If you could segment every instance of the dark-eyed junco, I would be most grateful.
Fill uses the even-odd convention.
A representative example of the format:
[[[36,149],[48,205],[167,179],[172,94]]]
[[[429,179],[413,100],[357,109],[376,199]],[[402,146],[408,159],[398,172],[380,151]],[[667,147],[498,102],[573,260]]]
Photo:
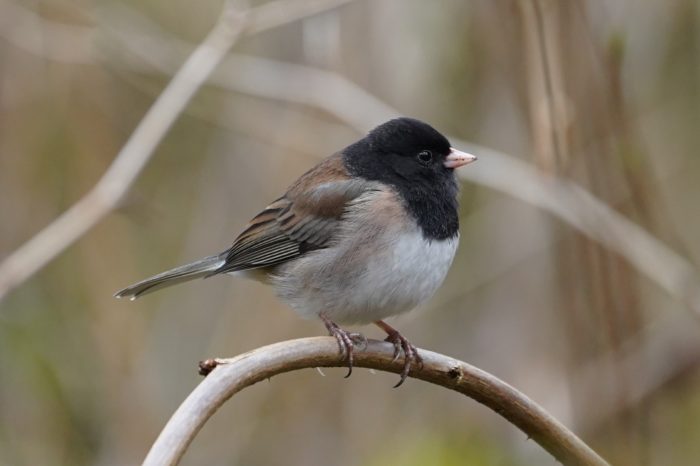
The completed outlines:
[[[280,197],[255,216],[228,250],[162,273],[121,290],[114,296],[135,298],[161,288],[197,278],[223,274],[241,274],[270,283],[280,297],[304,317],[321,319],[331,335],[335,337],[352,371],[354,335],[341,328],[336,323],[359,324],[374,323],[388,334],[387,340],[395,345],[395,359],[403,349],[405,364],[398,386],[404,381],[414,363],[422,363],[415,347],[383,319],[409,311],[430,297],[443,282],[456,252],[459,237],[457,200],[458,188],[453,169],[475,161],[475,156],[453,149],[445,137],[426,123],[410,118],[397,118],[378,126],[365,137],[325,160],[303,175]]]

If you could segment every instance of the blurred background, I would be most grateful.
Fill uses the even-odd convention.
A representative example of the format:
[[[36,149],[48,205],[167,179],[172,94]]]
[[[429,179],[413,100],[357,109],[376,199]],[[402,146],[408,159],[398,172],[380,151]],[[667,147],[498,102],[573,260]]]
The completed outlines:
[[[498,0],[358,0],[242,40],[178,120],[117,210],[0,303],[0,465],[119,465],[139,463],[174,410],[199,381],[196,362],[212,356],[231,356],[280,340],[325,334],[321,323],[302,321],[259,283],[226,277],[190,283],[131,302],[112,299],[114,291],[162,270],[227,248],[247,220],[315,162],[357,139],[383,117],[377,105],[426,120],[451,137],[505,153],[536,168],[546,179],[571,179],[678,253],[690,265],[700,261],[700,157],[700,3],[696,0]],[[393,321],[416,345],[453,356],[485,369],[527,393],[615,465],[697,465],[700,457],[700,324],[685,302],[639,272],[628,260],[535,206],[497,189],[464,181],[461,196],[462,237],[458,256],[444,286],[425,308]],[[0,0],[0,261],[58,216],[93,187],[191,48],[207,34],[221,12],[221,1],[151,0]],[[395,391],[396,375],[357,370],[346,381],[343,369],[298,371],[258,384],[233,398],[204,428],[185,457],[184,465],[547,465],[555,460],[517,429],[473,400],[412,379]],[[489,170],[489,155],[477,153],[481,160],[465,170]],[[496,174],[517,188],[519,177],[505,168]],[[377,328],[359,328],[369,337],[383,337]],[[666,263],[649,259],[663,277]]]

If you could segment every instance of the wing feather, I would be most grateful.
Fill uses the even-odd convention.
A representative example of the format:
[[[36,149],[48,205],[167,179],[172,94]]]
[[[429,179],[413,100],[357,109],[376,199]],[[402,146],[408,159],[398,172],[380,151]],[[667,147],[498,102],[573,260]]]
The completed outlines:
[[[300,178],[288,191],[286,195],[276,200],[255,216],[229,249],[221,254],[226,263],[214,273],[224,273],[243,270],[271,267],[295,258],[311,250],[328,247],[333,241],[338,230],[339,223],[347,205],[369,189],[375,189],[373,184],[369,182],[350,178],[344,168],[341,156],[337,155],[328,159]]]

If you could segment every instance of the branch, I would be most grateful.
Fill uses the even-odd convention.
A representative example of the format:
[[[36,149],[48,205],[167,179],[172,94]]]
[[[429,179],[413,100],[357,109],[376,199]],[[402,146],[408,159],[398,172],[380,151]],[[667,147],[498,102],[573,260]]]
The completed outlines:
[[[217,360],[218,366],[189,396],[173,415],[150,450],[143,464],[147,466],[178,464],[191,442],[209,418],[230,398],[239,391],[260,381],[282,373],[307,368],[344,366],[347,362],[339,355],[336,340],[330,337],[315,337],[282,342],[260,348],[231,359]],[[462,393],[492,409],[516,426],[565,465],[605,466],[609,464],[542,408],[514,388],[490,374],[468,364],[440,354],[420,349],[425,364],[421,370],[412,370],[410,376]],[[393,346],[385,342],[369,339],[367,348],[355,352],[355,365],[399,374],[403,366],[403,361],[393,361]]]
[[[88,231],[117,206],[150,159],[159,144],[197,91],[206,81],[241,35],[258,33],[346,3],[352,0],[279,0],[247,11],[239,11],[227,4],[213,29],[182,65],[145,115],[103,176],[88,193],[54,221],[0,263],[0,301],[11,290],[29,278]]]

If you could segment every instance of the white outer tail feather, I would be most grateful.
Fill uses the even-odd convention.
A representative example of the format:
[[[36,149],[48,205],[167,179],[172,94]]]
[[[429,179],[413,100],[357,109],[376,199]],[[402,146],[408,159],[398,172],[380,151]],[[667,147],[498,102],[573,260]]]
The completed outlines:
[[[214,273],[225,264],[225,259],[218,255],[203,258],[199,260],[161,273],[141,281],[115,293],[115,298],[122,298],[127,297],[131,300],[160,289],[184,282],[199,278],[203,278]]]

